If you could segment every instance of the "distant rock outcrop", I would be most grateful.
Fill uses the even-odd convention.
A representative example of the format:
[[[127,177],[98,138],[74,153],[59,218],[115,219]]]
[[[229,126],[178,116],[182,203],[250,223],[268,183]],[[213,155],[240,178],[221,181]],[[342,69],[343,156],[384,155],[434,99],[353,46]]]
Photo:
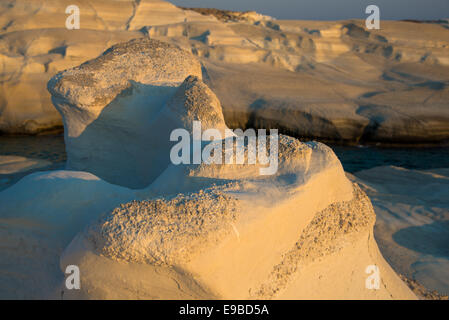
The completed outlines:
[[[293,21],[273,20],[253,12],[241,13],[207,9],[184,10],[162,0],[79,0],[82,19],[81,30],[65,30],[65,2],[55,1],[8,0],[0,9],[0,96],[0,132],[34,133],[62,124],[60,116],[52,106],[49,95],[44,89],[47,81],[56,73],[96,57],[113,44],[139,37],[147,37],[175,44],[197,56],[203,65],[205,73],[204,81],[215,93],[221,102],[226,123],[231,127],[277,127],[285,133],[299,137],[350,143],[384,142],[389,143],[425,143],[440,142],[449,139],[449,41],[449,26],[446,20],[417,23],[402,21],[383,21],[381,30],[366,30],[362,20],[337,21]]]
[[[211,8],[196,8],[178,7],[184,10],[194,11],[206,16],[215,16],[218,20],[226,22],[236,22],[243,21],[252,22],[264,20],[273,20],[273,18],[265,15],[260,14],[254,11],[249,11],[241,12],[237,11],[223,10]]]
[[[109,1],[87,0],[79,0],[72,3],[56,0],[37,1],[23,0],[5,0],[0,5],[0,133],[27,133],[32,134],[62,126],[61,116],[53,106],[45,86],[49,79],[58,72],[71,68],[96,57],[114,44],[145,36],[141,31],[144,26],[183,23],[191,21],[216,21],[216,19],[190,11],[185,12],[170,3],[158,0],[113,0]],[[76,4],[80,9],[80,30],[67,30],[65,26],[66,20],[69,15],[64,12],[69,4]]]

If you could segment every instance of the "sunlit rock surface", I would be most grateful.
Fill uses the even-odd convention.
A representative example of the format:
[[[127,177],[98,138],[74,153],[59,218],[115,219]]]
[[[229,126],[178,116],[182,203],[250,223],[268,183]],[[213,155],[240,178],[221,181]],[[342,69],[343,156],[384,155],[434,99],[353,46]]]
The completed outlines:
[[[179,167],[171,166],[146,190],[137,191],[140,197],[152,197],[122,205],[105,215],[76,237],[66,249],[61,258],[61,268],[74,263],[84,270],[84,288],[80,291],[67,293],[68,298],[137,298],[158,299],[177,298],[181,299],[202,298],[274,299],[279,298],[294,299],[305,298],[410,299],[414,296],[383,259],[378,249],[372,233],[375,217],[369,200],[363,192],[346,179],[340,163],[330,149],[321,144],[304,144],[293,138],[280,137],[280,165],[278,173],[270,177],[261,178],[249,164],[239,170],[227,165]],[[383,283],[378,291],[366,289],[367,265],[378,265]],[[99,273],[100,267],[111,270],[111,274]],[[246,172],[245,176],[237,177],[236,172]]]

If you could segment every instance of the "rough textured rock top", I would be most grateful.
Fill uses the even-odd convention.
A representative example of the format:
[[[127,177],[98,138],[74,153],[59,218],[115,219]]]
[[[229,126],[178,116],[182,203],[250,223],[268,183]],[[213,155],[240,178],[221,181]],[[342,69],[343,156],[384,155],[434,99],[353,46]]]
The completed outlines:
[[[57,74],[48,82],[48,89],[53,96],[65,98],[70,103],[83,107],[95,104],[106,104],[122,92],[126,94],[126,90],[130,85],[130,81],[146,84],[173,86],[179,85],[187,76],[194,75],[201,78],[201,66],[194,56],[176,46],[156,40],[145,38],[140,38],[116,45],[105,51],[102,55],[79,66]]]
[[[210,15],[216,17],[218,20],[226,22],[233,21],[231,22],[247,21],[251,21],[259,19],[268,20],[273,19],[272,17],[266,16],[258,13],[254,11],[247,11],[243,12],[237,11],[223,10],[212,8],[196,8],[178,7],[184,10],[188,10],[196,12],[206,16]]]
[[[191,129],[193,121],[201,121],[204,128],[221,128],[226,126],[220,102],[216,96],[201,79],[196,76],[189,76],[181,85],[167,105],[167,109],[171,114],[180,118],[186,127],[186,128]]]
[[[238,216],[238,201],[216,190],[212,190],[188,195],[181,195],[169,200],[161,199],[145,201],[134,201],[117,208],[96,226],[90,229],[89,237],[100,253],[115,260],[122,260],[159,265],[166,264],[176,264],[189,261],[192,255],[208,245],[217,242],[232,231],[232,224]]]

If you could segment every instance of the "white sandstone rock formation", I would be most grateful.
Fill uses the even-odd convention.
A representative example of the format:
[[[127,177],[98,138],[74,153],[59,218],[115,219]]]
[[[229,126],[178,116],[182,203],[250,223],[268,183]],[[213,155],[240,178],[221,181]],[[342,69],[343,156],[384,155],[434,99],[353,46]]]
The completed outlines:
[[[161,152],[169,151],[169,140],[150,130],[157,128],[162,132],[165,126],[180,126],[191,132],[191,121],[200,120],[208,127],[226,129],[219,102],[210,89],[195,75],[182,79],[190,71],[199,72],[199,66],[190,55],[173,46],[144,38],[116,46],[97,59],[56,76],[49,85],[67,126],[68,154],[94,155],[90,163],[103,163],[106,169],[100,172],[123,184],[140,183],[139,178],[149,172],[156,177],[147,181],[150,185],[135,191],[108,183],[87,172],[61,171],[31,174],[0,194],[0,214],[2,246],[2,297],[59,298],[62,290],[65,298],[137,298],[141,299],[224,298],[290,298],[413,299],[414,295],[392,270],[379,253],[373,235],[374,213],[368,199],[361,190],[347,179],[340,162],[330,148],[317,142],[303,143],[294,138],[280,135],[278,146],[270,146],[268,151],[279,150],[278,172],[269,176],[258,175],[261,164],[221,164],[163,165]],[[80,267],[82,280],[81,290],[68,291],[63,288],[65,267],[74,264]],[[94,129],[83,143],[77,144],[76,135],[82,136],[114,102],[118,108],[108,114],[109,120]],[[378,291],[367,288],[367,266],[376,265],[380,270]],[[135,144],[144,147],[144,142],[155,147],[152,153],[145,148],[128,157],[120,152]],[[179,67],[174,71],[169,65],[175,59]],[[130,104],[117,104],[117,95]],[[130,80],[134,90],[125,91]],[[245,159],[250,149],[245,145]]]
[[[261,176],[259,170],[264,164],[202,164],[175,165],[170,163],[170,129],[182,128],[193,134],[192,121],[201,120],[204,130],[209,128],[226,129],[220,103],[214,94],[201,80],[201,69],[194,57],[174,46],[150,39],[137,39],[111,48],[98,58],[54,77],[48,85],[54,101],[64,118],[68,153],[70,166],[89,171],[111,182],[135,188],[133,201],[122,204],[104,214],[75,237],[62,254],[60,263],[61,271],[73,263],[83,269],[83,286],[79,292],[66,292],[66,298],[145,298],[149,299],[214,298],[222,299],[291,298],[411,299],[415,297],[384,260],[379,252],[373,236],[374,214],[369,200],[359,188],[349,182],[338,159],[329,147],[317,142],[303,143],[294,138],[279,135],[279,146],[269,144],[268,153],[278,151],[278,169],[273,175]],[[377,265],[381,273],[378,291],[366,288],[366,267]],[[245,160],[249,157],[249,148],[245,145]],[[221,140],[209,143],[227,143]],[[171,61],[177,61],[175,69]]]

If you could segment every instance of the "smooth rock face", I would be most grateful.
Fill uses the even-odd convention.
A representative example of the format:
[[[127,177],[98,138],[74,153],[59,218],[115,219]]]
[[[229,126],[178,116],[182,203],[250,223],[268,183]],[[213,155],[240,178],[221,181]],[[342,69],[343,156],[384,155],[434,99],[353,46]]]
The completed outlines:
[[[54,104],[63,116],[65,129],[65,139],[68,159],[67,168],[92,172],[110,182],[134,188],[141,188],[146,186],[162,172],[169,165],[170,132],[175,129],[184,127],[187,123],[191,126],[193,120],[202,120],[215,115],[214,121],[206,124],[215,126],[218,122],[224,125],[221,107],[216,97],[201,81],[201,65],[191,54],[176,47],[159,41],[142,38],[114,46],[99,57],[76,68],[62,72],[49,81],[48,88],[52,95]],[[184,107],[184,100],[191,105],[191,110],[187,108],[188,117],[176,113],[177,103]],[[208,107],[218,111],[210,113],[200,113]],[[185,84],[178,89],[179,85],[190,75]],[[201,100],[187,100],[198,96]]]
[[[30,174],[0,193],[0,239],[2,243],[0,250],[0,281],[2,285],[0,289],[0,299],[33,299],[60,298],[60,291],[54,291],[64,278],[64,273],[59,271],[59,259],[63,250],[78,232],[103,213],[109,211],[121,203],[130,201],[136,198],[132,191],[122,187],[109,184],[95,176],[86,172],[64,171],[50,171]]]
[[[395,270],[400,273],[416,280],[427,288],[435,290],[444,295],[449,295],[449,251],[448,247],[449,237],[449,212],[448,208],[449,192],[449,169],[415,170],[389,166],[360,171],[355,174],[355,179],[372,200],[377,217],[375,236],[383,253]]]

